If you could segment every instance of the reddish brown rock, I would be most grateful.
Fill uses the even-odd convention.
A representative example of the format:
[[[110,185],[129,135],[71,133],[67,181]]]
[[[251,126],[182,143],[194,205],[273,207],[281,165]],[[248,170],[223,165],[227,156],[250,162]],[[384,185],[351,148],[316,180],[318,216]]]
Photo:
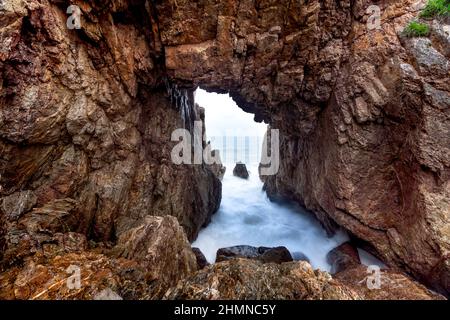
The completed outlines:
[[[103,255],[90,252],[84,252],[80,254],[73,253],[64,255],[59,255],[49,259],[37,256],[27,260],[23,268],[14,267],[6,272],[0,274],[0,300],[10,300],[14,299],[23,300],[96,300],[105,299],[105,291],[112,292],[116,295],[128,299],[143,299],[149,297],[143,270],[137,263],[124,259],[111,259]]]
[[[277,247],[273,248],[263,247],[255,247],[244,245],[240,245],[242,246],[238,246],[223,248],[219,249],[216,254],[216,262],[220,262],[229,260],[242,258],[258,260],[264,263],[281,263],[294,261],[290,253],[286,247]]]
[[[331,234],[338,225],[371,244],[387,263],[401,267],[419,279],[435,285],[437,279],[444,279],[445,275],[430,277],[431,270],[441,270],[442,259],[450,250],[449,234],[450,218],[449,192],[450,124],[448,113],[450,101],[448,39],[443,30],[449,30],[445,20],[430,22],[432,38],[404,38],[401,33],[409,21],[420,13],[417,1],[407,0],[394,2],[346,1],[337,3],[318,0],[294,4],[284,1],[257,4],[251,1],[209,3],[204,1],[194,13],[192,3],[167,1],[159,5],[162,40],[166,48],[166,65],[171,78],[188,87],[199,85],[210,90],[228,90],[243,110],[255,113],[255,120],[266,120],[272,128],[280,130],[280,169],[277,175],[265,178],[265,188],[271,197],[292,199],[312,210]],[[378,5],[381,13],[381,28],[369,29],[367,23],[371,15],[366,10],[373,4]],[[195,29],[184,22],[199,16]],[[450,290],[445,282],[439,287],[444,293]]]
[[[206,258],[202,252],[199,248],[192,248],[192,250],[195,255],[197,263],[198,269],[200,270],[204,268],[209,265],[209,264]]]
[[[177,286],[167,291],[164,299],[187,300],[308,300],[324,299],[339,300],[348,300],[361,299],[358,294],[339,282],[332,279],[329,274],[313,270],[307,262],[294,262],[282,264],[264,264],[255,260],[233,259],[228,261],[214,264],[179,282]]]
[[[234,169],[233,171],[233,175],[240,178],[244,179],[248,179],[249,177],[249,173],[247,169],[245,164],[239,162],[239,163],[236,164]]]
[[[198,270],[197,261],[185,234],[183,230],[175,218],[170,216],[161,217],[147,216],[144,220],[143,224],[135,228],[128,230],[120,235],[116,246],[113,250],[115,256],[121,257],[138,262],[146,270],[145,277],[150,284],[149,289],[151,293],[151,299],[160,298],[169,287],[173,286],[180,280]]]
[[[171,133],[178,128],[192,129],[193,121],[201,118],[193,100],[193,90],[198,86],[220,92],[229,92],[241,108],[280,131],[280,169],[277,175],[265,178],[265,188],[271,197],[292,199],[314,211],[330,233],[338,224],[371,244],[386,263],[399,266],[417,278],[447,293],[450,213],[449,84],[448,26],[445,21],[430,21],[431,38],[404,38],[400,32],[419,12],[415,0],[387,1],[249,1],[120,1],[75,1],[82,9],[82,29],[70,30],[66,27],[68,1],[5,1],[0,13],[0,197],[8,197],[27,189],[36,195],[36,209],[63,199],[76,201],[74,230],[91,240],[106,242],[141,224],[147,215],[176,217],[192,241],[220,205],[220,182],[207,166],[176,166],[170,161]],[[7,253],[12,243],[23,244],[23,256],[37,246],[27,227],[49,226],[60,233],[54,219],[48,223],[20,213],[25,225],[5,221],[5,214],[0,215],[0,249]],[[367,7],[373,4],[379,5],[382,16],[380,29],[369,30]]]
[[[367,266],[359,265],[347,269],[335,275],[336,279],[356,292],[365,300],[441,300],[446,298],[431,291],[424,286],[411,279],[411,278],[401,273],[389,270],[381,270],[379,287],[375,279],[373,271],[369,272]]]
[[[327,260],[331,267],[331,275],[345,270],[351,267],[357,266],[361,264],[360,258],[356,247],[350,242],[346,242],[330,251],[327,255]]]

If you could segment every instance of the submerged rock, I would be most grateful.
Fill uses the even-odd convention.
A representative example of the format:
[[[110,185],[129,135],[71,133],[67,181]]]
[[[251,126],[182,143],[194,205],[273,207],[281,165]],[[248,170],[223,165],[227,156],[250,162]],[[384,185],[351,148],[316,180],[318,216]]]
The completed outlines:
[[[238,246],[223,248],[221,248],[217,251],[216,256],[216,262],[226,261],[231,259],[240,258],[256,259],[257,258],[262,254],[258,250],[258,248],[250,246],[244,245],[240,245],[242,246]]]
[[[361,264],[359,254],[356,247],[350,242],[346,242],[330,251],[327,255],[327,260],[331,267],[331,272],[332,274],[340,272],[345,270],[350,267],[356,266]]]
[[[272,198],[289,198],[312,209],[329,232],[341,225],[357,237],[370,243],[386,262],[404,269],[450,295],[449,268],[450,165],[448,108],[450,99],[448,22],[432,21],[431,39],[399,37],[400,31],[419,13],[410,0],[383,1],[383,11],[390,17],[383,22],[383,30],[370,30],[360,20],[366,13],[365,2],[307,1],[234,1],[224,0],[195,2],[170,0],[149,2],[131,1],[82,1],[84,20],[82,37],[67,28],[54,1],[2,1],[0,48],[1,99],[0,104],[0,197],[9,196],[24,190],[33,190],[39,208],[60,199],[74,199],[78,204],[76,230],[62,230],[54,217],[27,217],[32,201],[8,217],[24,221],[15,224],[0,216],[0,245],[8,258],[26,255],[51,239],[54,232],[77,231],[97,241],[108,242],[142,222],[147,214],[176,216],[192,241],[220,205],[220,182],[207,166],[176,166],[171,161],[171,133],[180,128],[191,129],[198,118],[192,89],[198,85],[230,94],[245,111],[255,114],[255,121],[265,121],[283,133],[280,145],[280,169],[277,175],[265,177],[265,189]],[[141,19],[145,10],[151,10],[150,19]],[[182,84],[181,91],[169,83]],[[127,23],[119,23],[123,15]],[[160,79],[167,79],[166,88]],[[37,232],[41,226],[50,228]]]
[[[249,173],[247,169],[245,164],[238,162],[240,163],[237,163],[233,171],[233,175],[240,178],[244,179],[248,179],[249,177]]]
[[[267,263],[281,263],[293,261],[293,259],[290,253],[287,248],[283,247],[270,248],[264,247],[255,247],[243,245],[242,246],[238,246],[218,249],[216,256],[216,262],[226,261],[232,259],[242,258],[258,260]]]

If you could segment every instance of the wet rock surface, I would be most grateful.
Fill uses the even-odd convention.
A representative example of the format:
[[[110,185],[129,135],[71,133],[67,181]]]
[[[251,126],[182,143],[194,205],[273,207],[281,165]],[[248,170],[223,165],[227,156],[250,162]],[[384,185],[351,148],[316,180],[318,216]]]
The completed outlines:
[[[204,268],[210,264],[208,262],[202,251],[198,248],[192,248],[192,250],[196,258],[197,264],[199,270]]]
[[[406,24],[419,13],[414,0],[379,2],[346,0],[338,2],[315,0],[306,2],[202,1],[75,1],[82,9],[82,29],[70,30],[66,27],[68,1],[6,1],[0,9],[0,258],[6,272],[21,272],[17,268],[48,244],[60,249],[60,239],[70,237],[74,248],[84,248],[87,240],[113,247],[118,236],[140,227],[148,216],[175,216],[191,241],[220,206],[221,182],[208,166],[177,166],[171,160],[171,134],[176,129],[193,130],[193,122],[202,120],[201,111],[193,100],[193,90],[198,86],[218,92],[228,91],[241,108],[280,131],[280,169],[277,175],[265,177],[265,189],[271,197],[294,200],[312,210],[331,234],[338,224],[370,244],[384,261],[400,268],[443,293],[449,294],[450,209],[449,28],[447,21],[430,20],[431,38],[406,38],[400,34]],[[382,15],[381,29],[367,29],[367,6],[379,4]],[[44,259],[43,268],[61,274],[63,265],[51,259]],[[67,253],[70,259],[110,264],[101,257],[74,256]],[[75,297],[92,297],[94,290]]]
[[[238,246],[218,249],[216,256],[216,262],[226,261],[232,259],[244,258],[249,259],[253,259],[258,260],[264,263],[281,263],[293,261],[293,259],[289,251],[284,247],[269,248],[265,247],[255,247],[243,245],[242,246]]]
[[[214,174],[215,174],[218,179],[222,181],[225,175],[226,171],[227,168],[222,164],[219,150],[214,150],[212,151],[212,155],[216,160],[217,158],[217,162],[210,165],[209,166],[209,167]]]
[[[268,299],[291,300],[382,300],[440,300],[446,298],[433,292],[403,274],[387,270],[382,270],[380,287],[375,288],[376,283],[368,276],[367,267],[361,265],[350,268],[333,277],[328,273],[312,269],[308,262],[292,262],[281,264],[264,264],[258,261],[242,259],[234,259],[214,264],[179,282],[176,287],[169,289],[165,295],[165,299],[212,300],[264,300]]]
[[[197,261],[185,234],[175,217],[167,216],[162,217],[146,216],[143,224],[137,227],[120,234],[116,245],[112,250],[113,256],[120,257],[135,261],[145,270],[145,278],[150,283],[149,288],[151,294],[151,298],[161,298],[167,289],[175,284],[181,279],[198,270]]]
[[[249,177],[249,173],[245,164],[241,163],[237,163],[235,166],[235,168],[233,170],[233,175],[240,178],[244,179],[248,179]]]
[[[361,261],[356,247],[350,242],[346,242],[341,245],[337,247],[330,251],[327,255],[327,260],[331,267],[331,275],[345,270],[351,267],[357,266],[361,264]]]

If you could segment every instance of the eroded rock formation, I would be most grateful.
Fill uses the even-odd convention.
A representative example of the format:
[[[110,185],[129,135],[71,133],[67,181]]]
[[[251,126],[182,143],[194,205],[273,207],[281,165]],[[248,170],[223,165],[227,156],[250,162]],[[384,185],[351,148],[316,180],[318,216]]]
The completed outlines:
[[[199,85],[212,90],[228,90],[243,109],[255,113],[255,120],[265,120],[281,131],[281,167],[278,175],[266,178],[266,189],[270,196],[294,199],[313,211],[331,233],[337,224],[343,226],[353,234],[369,243],[385,262],[402,267],[411,274],[445,292],[449,290],[450,181],[449,177],[450,139],[449,25],[444,21],[431,21],[431,38],[405,38],[401,33],[406,24],[417,15],[424,2],[409,1],[245,1],[210,1],[167,1],[159,5],[161,38],[166,48],[166,65],[172,78],[185,85]],[[372,3],[379,6],[381,14],[380,28],[371,30],[367,25],[370,15],[367,10]]]
[[[171,215],[177,217],[191,239],[195,239],[197,233],[219,206],[221,190],[220,183],[206,166],[174,166],[170,158],[172,146],[171,133],[178,128],[191,128],[194,120],[200,120],[200,113],[188,91],[180,90],[168,83],[164,72],[163,55],[151,9],[142,2],[78,2],[83,11],[82,29],[70,31],[66,26],[68,1],[2,1],[1,14],[2,50],[0,58],[1,87],[0,106],[0,175],[1,195],[18,198],[25,189],[36,197],[35,207],[41,207],[56,199],[74,199],[74,213],[79,223],[71,228],[97,241],[114,241],[117,234],[139,224],[146,215]],[[28,209],[26,205],[15,213]]]
[[[141,226],[147,216],[175,216],[191,241],[220,205],[221,183],[207,166],[175,166],[170,159],[172,131],[179,128],[191,129],[195,120],[201,121],[201,112],[193,101],[193,90],[198,86],[219,92],[229,91],[240,107],[281,131],[281,168],[276,176],[266,178],[266,189],[270,196],[293,199],[312,210],[331,233],[337,224],[369,244],[386,263],[397,266],[442,292],[449,292],[450,237],[450,142],[449,25],[434,20],[431,37],[410,39],[401,36],[401,30],[418,12],[421,3],[416,1],[320,0],[305,1],[271,0],[212,1],[80,0],[2,0],[0,7],[0,257],[4,268],[15,268],[16,260],[38,259],[34,254],[46,245],[68,237],[87,247],[89,241],[113,248],[121,235]],[[78,5],[82,12],[82,28],[71,30],[66,27],[68,4]],[[369,30],[367,7],[377,4],[382,12],[380,29]],[[51,270],[61,270],[65,265],[53,260],[46,260]],[[96,260],[102,266],[103,257],[73,256],[75,260]],[[309,292],[299,292],[298,297],[322,297]],[[345,289],[341,297],[356,297]],[[90,291],[78,297],[90,297],[96,293]],[[235,296],[222,292],[219,297]]]
[[[314,271],[307,262],[295,262],[280,264],[264,264],[255,260],[233,259],[210,266],[179,282],[177,286],[167,291],[165,299],[216,300],[265,300],[269,299],[292,300],[359,300],[363,299],[378,300],[397,300],[401,299],[416,300],[426,300],[443,299],[443,297],[430,291],[423,286],[418,284],[399,273],[385,271],[383,279],[384,290],[371,290],[367,288],[367,269],[361,266],[347,271],[334,280],[327,272]]]

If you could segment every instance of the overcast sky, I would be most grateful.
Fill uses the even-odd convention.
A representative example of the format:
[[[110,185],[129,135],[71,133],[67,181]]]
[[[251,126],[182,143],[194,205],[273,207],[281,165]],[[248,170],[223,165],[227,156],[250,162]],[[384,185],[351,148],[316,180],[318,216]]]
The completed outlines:
[[[267,125],[263,123],[255,123],[253,114],[247,113],[240,109],[228,94],[223,94],[209,93],[201,89],[197,89],[195,98],[196,102],[205,109],[206,117],[206,132],[208,137],[241,136],[259,136],[263,137],[267,129]]]

